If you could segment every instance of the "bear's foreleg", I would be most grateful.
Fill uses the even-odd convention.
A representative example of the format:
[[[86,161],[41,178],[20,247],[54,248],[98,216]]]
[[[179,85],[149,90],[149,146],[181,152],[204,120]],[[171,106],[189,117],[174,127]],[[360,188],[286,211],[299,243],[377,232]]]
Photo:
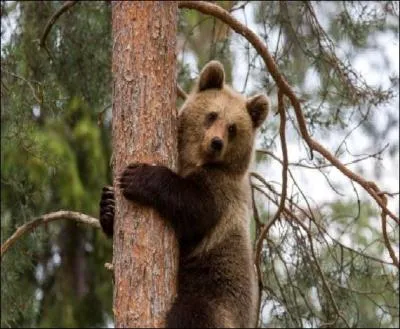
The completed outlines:
[[[160,214],[164,218],[170,222],[176,231],[178,237],[186,240],[200,237],[211,229],[217,222],[219,218],[218,210],[213,196],[206,183],[205,179],[191,175],[183,178],[166,167],[162,166],[154,166],[146,164],[130,164],[123,172],[119,180],[119,185],[124,195],[127,199],[146,206],[150,206],[156,209]]]

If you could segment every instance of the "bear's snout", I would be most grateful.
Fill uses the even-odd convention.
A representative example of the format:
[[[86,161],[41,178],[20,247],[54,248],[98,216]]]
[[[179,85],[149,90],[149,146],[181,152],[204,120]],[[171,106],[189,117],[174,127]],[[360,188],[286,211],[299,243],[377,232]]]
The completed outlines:
[[[211,141],[211,148],[213,151],[220,152],[222,150],[223,146],[223,141],[222,139],[218,137],[213,137]]]

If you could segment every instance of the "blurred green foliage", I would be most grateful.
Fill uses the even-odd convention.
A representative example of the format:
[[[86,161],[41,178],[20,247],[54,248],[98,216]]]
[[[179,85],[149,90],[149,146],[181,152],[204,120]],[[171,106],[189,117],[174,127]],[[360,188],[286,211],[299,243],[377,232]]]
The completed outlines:
[[[1,151],[2,168],[1,173],[1,214],[2,242],[19,226],[39,215],[62,209],[78,211],[97,217],[99,197],[102,186],[110,182],[111,172],[109,164],[110,152],[110,120],[99,126],[97,122],[98,115],[111,101],[111,49],[110,45],[111,25],[110,5],[103,3],[79,3],[76,10],[65,14],[57,21],[47,41],[48,53],[39,48],[38,40],[48,19],[59,6],[61,2],[2,2],[2,15],[6,17],[16,12],[18,19],[9,22],[15,26],[9,43],[2,48]],[[84,327],[105,325],[107,319],[111,319],[112,291],[111,276],[103,270],[105,262],[111,260],[111,245],[98,230],[65,221],[61,221],[50,225],[38,228],[36,232],[22,239],[10,250],[2,261],[1,281],[2,285],[1,322],[2,326]]]

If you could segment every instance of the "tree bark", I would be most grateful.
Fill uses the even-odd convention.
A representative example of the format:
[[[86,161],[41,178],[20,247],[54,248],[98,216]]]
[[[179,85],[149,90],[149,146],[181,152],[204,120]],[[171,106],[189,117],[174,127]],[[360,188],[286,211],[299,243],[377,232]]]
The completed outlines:
[[[120,1],[113,4],[112,12],[113,46],[113,82],[114,86],[113,105],[113,164],[116,205],[113,248],[114,281],[114,315],[116,327],[164,327],[165,312],[169,309],[175,293],[175,286],[177,263],[177,244],[171,227],[162,220],[154,210],[138,206],[123,198],[117,184],[118,176],[128,163],[134,162],[157,163],[175,169],[177,164],[176,59],[177,2],[169,1]]]

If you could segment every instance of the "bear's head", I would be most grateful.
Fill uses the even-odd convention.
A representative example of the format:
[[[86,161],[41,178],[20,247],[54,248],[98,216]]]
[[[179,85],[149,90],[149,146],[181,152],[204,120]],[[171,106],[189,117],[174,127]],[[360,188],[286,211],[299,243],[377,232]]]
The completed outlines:
[[[178,147],[179,151],[179,172],[184,175],[191,172],[201,166],[218,166],[229,172],[240,174],[246,172],[251,159],[252,152],[256,130],[266,118],[269,110],[269,99],[262,94],[247,98],[235,91],[225,83],[225,73],[222,64],[217,61],[210,61],[201,72],[197,84],[183,105],[179,113]]]

